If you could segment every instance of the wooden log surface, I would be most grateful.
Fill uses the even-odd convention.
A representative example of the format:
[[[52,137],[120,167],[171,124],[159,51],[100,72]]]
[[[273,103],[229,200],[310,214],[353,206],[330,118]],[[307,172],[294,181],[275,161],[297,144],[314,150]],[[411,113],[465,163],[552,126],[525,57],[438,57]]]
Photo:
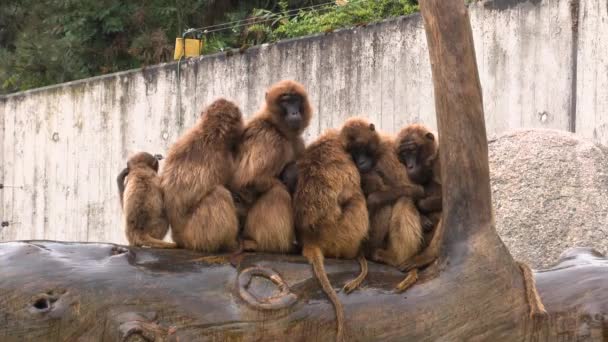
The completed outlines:
[[[247,254],[238,269],[218,257],[205,260],[203,255],[191,251],[130,248],[110,244],[66,243],[46,241],[0,242],[0,341],[51,341],[94,340],[113,341],[142,338],[177,341],[205,340],[272,341],[331,341],[335,335],[334,315],[331,305],[316,282],[305,259],[299,256]],[[436,278],[420,280],[414,287],[402,294],[393,293],[392,288],[404,275],[389,266],[370,263],[369,276],[362,288],[349,295],[338,293],[345,306],[348,341],[461,341],[465,340],[540,341],[605,341],[608,337],[608,259],[591,250],[576,249],[566,252],[558,264],[551,269],[536,273],[538,289],[551,316],[540,320],[529,320],[525,312],[513,312],[507,307],[492,306],[492,300],[478,300],[488,295],[476,291],[484,280],[472,278],[466,283],[454,283],[457,272],[446,271]],[[239,294],[239,276],[252,267],[275,270],[297,300],[279,310],[264,310],[247,303]],[[327,270],[332,283],[337,289],[359,271],[356,261],[326,259]],[[253,277],[247,291],[260,300],[278,293],[279,287],[263,277]],[[513,283],[492,295],[504,298],[505,302],[524,300],[523,284]],[[515,288],[515,297],[507,289]]]

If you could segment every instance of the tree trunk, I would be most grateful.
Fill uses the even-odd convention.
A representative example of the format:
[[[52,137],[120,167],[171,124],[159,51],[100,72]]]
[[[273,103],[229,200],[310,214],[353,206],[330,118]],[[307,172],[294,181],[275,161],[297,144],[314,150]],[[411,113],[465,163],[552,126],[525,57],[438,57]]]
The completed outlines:
[[[555,341],[608,340],[608,260],[588,249],[569,250],[555,268],[537,274],[537,286],[550,316],[530,319],[521,275],[517,266],[495,231],[492,214],[487,147],[481,92],[468,13],[462,0],[425,0],[420,3],[429,45],[438,120],[443,193],[443,225],[445,231],[440,258],[422,273],[419,282],[402,295],[391,290],[404,276],[392,267],[370,263],[369,275],[362,288],[349,295],[339,294],[346,312],[346,336],[352,341],[436,341]],[[205,340],[298,340],[302,341],[333,340],[335,336],[334,312],[312,274],[309,264],[300,256],[248,254],[236,270],[221,257],[204,257],[192,251],[126,248],[107,244],[78,244],[47,242],[13,242],[0,244],[0,338],[4,341],[41,340],[169,340],[176,341]],[[327,259],[325,264],[333,286],[340,287],[359,271],[357,262]]]

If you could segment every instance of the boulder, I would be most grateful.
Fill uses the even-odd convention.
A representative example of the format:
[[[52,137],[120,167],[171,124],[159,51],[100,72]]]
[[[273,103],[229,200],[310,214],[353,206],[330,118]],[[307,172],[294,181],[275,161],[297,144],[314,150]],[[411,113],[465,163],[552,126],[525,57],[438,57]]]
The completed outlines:
[[[592,247],[604,253],[608,251],[608,147],[589,141],[567,132],[554,130],[536,129],[510,132],[489,140],[489,153],[492,191],[497,231],[515,259],[528,262],[535,268],[545,268],[557,262],[560,254],[569,248],[579,246]]]

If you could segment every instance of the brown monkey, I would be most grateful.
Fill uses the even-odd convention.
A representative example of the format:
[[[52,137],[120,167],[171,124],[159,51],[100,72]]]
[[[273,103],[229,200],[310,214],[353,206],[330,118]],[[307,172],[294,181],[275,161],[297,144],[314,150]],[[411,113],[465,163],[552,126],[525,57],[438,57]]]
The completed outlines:
[[[420,251],[423,243],[423,235],[420,216],[413,199],[424,196],[424,189],[419,185],[411,183],[395,152],[394,141],[392,137],[379,135],[367,122],[361,121],[360,125],[353,125],[353,129],[356,139],[352,144],[352,149],[359,151],[358,155],[369,155],[368,163],[356,161],[356,165],[361,175],[361,186],[366,197],[370,220],[370,230],[366,248],[369,255],[373,260],[397,267]],[[411,281],[416,279],[414,274],[409,277],[407,282],[401,282],[397,287],[397,291],[403,291],[413,284]]]
[[[121,171],[117,177],[117,183],[119,195],[121,206],[122,208],[125,188],[126,184],[126,180],[129,173],[129,168],[127,167]],[[163,159],[163,156],[159,154],[154,154],[154,158],[159,161]],[[158,168],[155,170],[158,171]]]
[[[368,235],[369,221],[365,200],[360,183],[360,176],[355,163],[360,164],[370,163],[370,157],[356,149],[355,143],[363,122],[359,120],[348,120],[340,131],[331,130],[325,133],[307,148],[302,157],[297,162],[297,170],[298,178],[294,195],[294,214],[296,231],[303,248],[303,254],[311,263],[315,275],[335,308],[337,320],[337,341],[343,341],[344,314],[342,305],[330,283],[324,268],[324,257],[352,259],[358,258],[362,269],[361,274],[345,285],[344,289],[347,293],[355,289],[365,277],[367,272],[367,263],[361,253],[362,244]],[[372,131],[373,125],[367,124],[367,129]]]
[[[425,197],[418,200],[416,204],[419,211],[431,221],[430,227],[434,228],[434,234],[432,231],[425,236],[425,241],[428,245],[423,252],[403,263],[400,268],[404,271],[423,267],[433,262],[438,257],[441,241],[443,237],[443,225],[439,223],[441,215],[442,205],[440,166],[438,155],[438,143],[434,135],[426,126],[419,124],[411,124],[400,131],[397,137],[396,150],[399,161],[404,165],[408,176],[411,181],[424,187]]]
[[[436,260],[439,255],[445,229],[441,220],[442,200],[440,166],[438,155],[438,142],[428,128],[419,124],[413,124],[403,129],[398,135],[397,152],[400,160],[406,167],[408,175],[412,181],[425,187],[426,197],[417,201],[417,206],[421,213],[428,216],[435,226],[435,230],[427,248],[420,254],[399,266],[403,270],[409,270],[426,266]],[[527,301],[530,309],[530,316],[547,314],[544,306],[537,291],[534,278],[530,267],[522,262],[516,262],[522,272]]]
[[[172,228],[172,237],[179,247],[207,252],[232,251],[238,249],[238,220],[232,196],[227,188],[235,169],[234,153],[244,127],[241,111],[234,103],[224,99],[218,99],[206,108],[195,125],[182,135],[170,148],[161,177],[168,217]]]
[[[126,169],[121,172],[117,180],[121,202],[124,214],[124,224],[126,236],[131,246],[149,246],[155,248],[174,248],[176,244],[163,241],[169,227],[164,208],[163,195],[160,184],[160,180],[157,174],[160,160],[146,152],[140,152],[129,158]],[[125,177],[128,173],[128,179],[125,185]]]
[[[232,185],[236,192],[254,192],[260,195],[246,196],[254,199],[248,210],[242,234],[242,249],[249,251],[278,252],[293,252],[295,236],[293,223],[292,200],[287,188],[278,178],[285,166],[299,157],[304,149],[304,142],[301,135],[310,122],[312,112],[307,93],[303,86],[295,81],[283,80],[273,85],[266,93],[264,106],[246,125],[239,151],[238,164]]]
[[[256,188],[254,184],[253,184],[240,191],[234,192],[232,193],[239,220],[240,228],[244,227],[246,218],[250,209],[261,195],[261,189]],[[297,181],[297,171],[296,162],[294,161],[288,163],[278,177],[281,183],[283,183],[291,196],[294,192]]]

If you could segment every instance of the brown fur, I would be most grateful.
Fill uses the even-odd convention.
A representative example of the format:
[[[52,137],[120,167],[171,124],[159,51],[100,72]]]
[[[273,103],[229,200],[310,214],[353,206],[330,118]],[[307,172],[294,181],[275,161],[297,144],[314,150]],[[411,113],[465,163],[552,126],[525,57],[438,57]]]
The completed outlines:
[[[147,246],[155,248],[174,248],[176,244],[163,241],[169,227],[164,208],[163,195],[160,185],[160,180],[157,175],[158,167],[158,160],[153,156],[145,152],[140,152],[129,158],[126,169],[119,176],[119,189],[124,215],[124,224],[126,236],[131,246]],[[123,177],[127,174],[129,175],[126,184]]]
[[[370,256],[373,260],[395,266],[399,265],[419,252],[421,248],[423,235],[419,214],[411,197],[421,197],[424,193],[423,188],[417,185],[413,185],[410,181],[405,170],[400,163],[395,153],[394,142],[392,138],[387,136],[379,137],[373,138],[371,146],[376,146],[375,151],[376,162],[372,170],[361,175],[363,191],[367,198],[370,217],[370,238],[368,243]],[[379,200],[382,196],[384,201]],[[374,140],[378,140],[377,144]]]
[[[239,151],[238,164],[233,183],[233,189],[238,192],[245,191],[253,191],[259,195],[252,196],[252,204],[247,207],[243,233],[243,249],[248,250],[285,253],[293,251],[295,236],[293,223],[292,200],[287,187],[278,178],[285,166],[299,157],[304,149],[304,142],[301,135],[310,122],[312,112],[307,93],[302,85],[294,81],[285,80],[275,84],[267,91],[265,105],[246,125]],[[288,127],[283,117],[283,110],[279,102],[280,97],[285,94],[299,95],[302,99],[300,110],[302,117],[301,125],[296,129]]]
[[[425,236],[425,243],[426,247],[423,252],[411,259],[401,264],[400,269],[406,270],[423,267],[433,262],[439,255],[439,250],[443,236],[443,225],[439,224],[442,207],[441,180],[437,138],[426,126],[419,124],[413,124],[406,127],[398,134],[396,142],[396,154],[403,165],[410,180],[415,183],[423,186],[425,190],[425,197],[417,201],[416,205],[421,214],[429,218],[432,223],[432,229]],[[413,154],[417,155],[414,167],[410,168],[407,167],[404,154]]]
[[[325,271],[323,261],[324,257],[352,259],[359,257],[360,263],[366,260],[360,256],[361,247],[368,234],[369,220],[364,196],[360,186],[360,176],[356,166],[347,150],[350,137],[349,132],[349,121],[340,132],[332,130],[324,134],[308,147],[301,159],[297,162],[298,178],[294,199],[295,225],[299,240],[303,246],[303,254],[309,261],[322,287],[334,306],[337,318],[337,340],[342,341],[344,334],[344,314],[342,305],[331,285]],[[345,288],[352,291],[365,275],[363,274],[347,284]],[[363,266],[362,273],[366,273]]]
[[[233,103],[224,99],[218,99],[207,107],[195,125],[182,135],[169,150],[161,178],[165,197],[168,216],[172,229],[173,239],[180,247],[207,252],[232,251],[238,249],[238,221],[232,196],[227,187],[235,170],[234,150],[243,131],[242,115],[238,107]]]
[[[403,129],[399,134],[397,140],[397,152],[401,162],[405,164],[402,154],[405,150],[419,149],[420,153],[417,163],[420,167],[412,170],[408,169],[408,175],[412,180],[425,187],[426,197],[418,201],[417,206],[421,213],[428,216],[435,226],[434,231],[430,233],[430,237],[424,237],[428,242],[426,249],[420,254],[399,266],[403,270],[411,270],[429,265],[438,258],[445,230],[441,218],[442,202],[440,165],[439,158],[438,141],[434,135],[432,140],[428,133],[432,134],[428,128],[419,124],[414,124]],[[522,272],[526,292],[526,296],[530,309],[530,316],[547,314],[537,291],[531,269],[524,263],[518,261],[518,266]]]

